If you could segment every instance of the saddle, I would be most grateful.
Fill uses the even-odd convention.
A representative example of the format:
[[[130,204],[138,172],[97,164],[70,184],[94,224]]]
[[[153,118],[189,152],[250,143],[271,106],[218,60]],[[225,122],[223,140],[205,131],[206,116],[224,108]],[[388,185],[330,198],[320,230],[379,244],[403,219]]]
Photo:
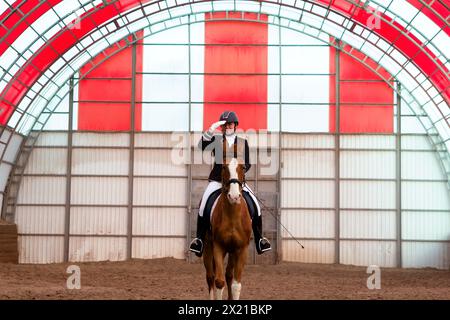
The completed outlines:
[[[209,196],[204,209],[203,215],[206,219],[206,221],[210,221],[212,211],[213,207],[214,204],[220,195],[222,190],[220,189],[219,189],[215,191]],[[251,219],[257,215],[257,208],[249,192],[243,190],[243,198],[245,199]]]

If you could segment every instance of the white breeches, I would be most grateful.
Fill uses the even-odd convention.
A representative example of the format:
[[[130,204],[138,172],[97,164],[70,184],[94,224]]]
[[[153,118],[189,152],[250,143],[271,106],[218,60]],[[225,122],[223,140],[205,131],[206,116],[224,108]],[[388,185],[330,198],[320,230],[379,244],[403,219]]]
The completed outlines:
[[[203,217],[203,212],[205,208],[207,200],[212,193],[222,187],[222,183],[215,181],[210,181],[203,195],[200,206],[199,211],[199,215]],[[258,202],[256,198],[251,191],[252,191],[246,182],[243,187],[243,190],[248,191],[250,195],[254,202],[257,208],[258,214],[258,216],[261,216],[261,210]]]

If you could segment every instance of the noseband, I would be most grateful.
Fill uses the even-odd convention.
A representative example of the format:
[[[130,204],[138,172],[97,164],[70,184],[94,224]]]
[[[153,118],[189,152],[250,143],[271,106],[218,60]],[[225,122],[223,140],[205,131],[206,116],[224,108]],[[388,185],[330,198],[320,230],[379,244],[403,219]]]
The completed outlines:
[[[227,183],[226,181],[226,186],[228,186],[233,183],[237,183],[241,188],[242,186],[242,182],[237,179],[230,179]]]

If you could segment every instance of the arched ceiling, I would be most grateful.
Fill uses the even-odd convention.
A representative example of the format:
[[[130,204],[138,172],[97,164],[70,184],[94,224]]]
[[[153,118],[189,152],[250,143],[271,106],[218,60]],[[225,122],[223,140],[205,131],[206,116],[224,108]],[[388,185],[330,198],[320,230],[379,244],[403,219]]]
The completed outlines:
[[[430,120],[425,126],[429,133],[438,133],[441,138],[438,144],[450,143],[449,116],[450,87],[449,68],[450,27],[446,19],[449,15],[449,7],[442,1],[404,0],[375,0],[371,1],[331,0],[304,1],[298,0],[252,1],[213,1],[179,0],[152,1],[138,0],[33,0],[1,1],[4,11],[0,16],[0,124],[26,135],[33,129],[40,129],[45,120],[42,116],[43,111],[51,111],[64,95],[64,85],[73,73],[93,57],[126,36],[146,27],[153,33],[187,22],[188,18],[194,22],[201,20],[200,16],[215,11],[236,11],[255,12],[269,16],[269,24],[277,18],[280,25],[295,29],[326,41],[333,37],[341,40],[348,54],[353,54],[353,48],[363,53],[359,60],[373,64],[373,70],[384,68],[390,73],[390,80],[395,79],[402,83],[407,102],[417,114],[425,113]]]

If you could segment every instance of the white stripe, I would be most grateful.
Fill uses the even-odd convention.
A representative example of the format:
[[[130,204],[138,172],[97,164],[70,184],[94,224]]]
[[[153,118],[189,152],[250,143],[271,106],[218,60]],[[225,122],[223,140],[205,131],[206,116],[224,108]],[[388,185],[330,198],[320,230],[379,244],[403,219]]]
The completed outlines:
[[[19,36],[0,58],[0,64],[4,69],[8,69],[14,62],[17,55],[16,51],[22,54],[26,52],[26,48],[30,45],[32,46],[28,52],[32,55],[38,51],[43,43],[39,36],[42,36],[48,40],[61,30],[61,25],[52,26],[66,15],[76,12],[62,21],[68,23],[76,18],[76,16],[80,16],[86,12],[85,8],[80,8],[78,1],[67,0],[61,2],[52,8],[54,10],[49,10],[38,19]],[[26,61],[24,61],[15,63],[19,68],[23,66]],[[93,5],[98,5],[103,2],[100,0],[93,1]],[[32,44],[36,41],[38,45],[34,45]],[[85,3],[91,1],[84,0]],[[90,9],[92,5],[88,5]],[[35,32],[41,33],[39,35]]]
[[[450,46],[450,40],[447,34],[432,20],[428,16],[421,12],[407,1],[403,0],[390,1],[390,5],[386,11],[380,7],[380,11],[391,18],[394,18],[394,14],[398,17],[394,20],[404,27],[408,24],[416,29],[411,33],[415,36],[423,43],[427,43],[429,39],[434,39],[429,42],[433,45],[431,46],[427,45],[428,48],[439,58],[442,63],[446,63],[449,56],[448,53],[448,49]],[[372,0],[372,4],[382,4],[386,1],[378,0]],[[418,31],[423,34],[425,38],[416,32]],[[440,52],[440,53],[434,48],[435,46]],[[439,32],[439,36],[435,36],[438,34]]]

